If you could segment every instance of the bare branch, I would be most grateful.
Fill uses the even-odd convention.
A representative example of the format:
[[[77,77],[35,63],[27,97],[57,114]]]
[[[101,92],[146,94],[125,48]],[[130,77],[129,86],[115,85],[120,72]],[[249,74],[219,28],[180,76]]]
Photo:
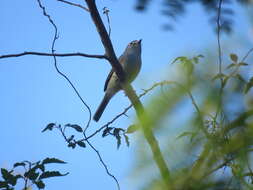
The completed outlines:
[[[120,190],[120,186],[118,181],[116,177],[109,172],[108,167],[103,160],[102,157],[97,149],[87,140],[86,140],[88,144],[96,153],[99,158],[99,159],[106,171],[107,175],[108,175],[113,178],[117,185],[118,190]]]
[[[51,56],[55,57],[53,56],[60,57],[70,57],[75,56],[91,58],[106,59],[108,58],[104,55],[94,55],[82,53],[76,52],[78,53],[50,53],[36,52],[32,52],[28,51],[30,52],[25,52],[21,53],[13,54],[0,55],[0,59],[11,58],[15,57],[19,57],[29,55],[46,56]]]
[[[56,1],[62,2],[66,4],[67,4],[78,7],[88,12],[89,12],[89,9],[79,4],[78,4],[64,0],[58,0]]]
[[[54,60],[54,66],[58,74],[62,76],[70,85],[77,95],[81,101],[88,111],[89,113],[89,118],[84,131],[88,128],[91,121],[91,110],[87,103],[85,102],[76,88],[69,78],[62,72],[59,69],[57,63],[56,56],[53,56]],[[56,25],[53,20],[52,20],[50,16],[46,11],[45,7],[42,5],[41,0],[37,0],[38,3],[40,8],[42,9],[43,13],[44,16],[48,18],[49,21],[54,28],[55,32],[54,33],[54,37],[52,42],[51,51],[53,55],[55,51],[54,49],[55,43],[58,38],[58,29]]]
[[[217,25],[217,34],[218,50],[219,66],[219,74],[221,74],[222,70],[221,72],[222,68],[222,60],[221,55],[222,57],[221,53],[222,55],[221,49],[220,38],[221,24],[220,25],[221,10],[222,0],[219,0],[218,8],[217,19],[216,21]]]
[[[218,5],[218,9],[216,22],[217,26],[217,35],[218,51],[218,60],[219,60],[218,62],[219,72],[220,76],[222,73],[222,57],[221,46],[220,39],[221,25],[220,23],[222,0],[219,0]],[[223,79],[221,76],[220,80],[220,85],[219,96],[219,100],[217,108],[215,115],[215,120],[217,119],[218,115],[221,111],[222,107],[222,100],[223,86],[224,88],[223,83]]]

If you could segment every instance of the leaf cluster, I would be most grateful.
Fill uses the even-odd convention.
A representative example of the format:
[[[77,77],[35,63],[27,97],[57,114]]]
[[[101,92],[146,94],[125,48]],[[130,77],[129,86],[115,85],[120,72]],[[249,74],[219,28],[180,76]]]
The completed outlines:
[[[10,170],[4,169],[6,168],[1,168],[1,169],[2,180],[0,180],[0,189],[3,190],[14,190],[14,188],[17,184],[17,180],[22,180],[24,184],[24,188],[22,189],[26,190],[33,185],[35,185],[39,189],[44,189],[46,185],[45,186],[44,179],[45,179],[53,177],[57,177],[64,176],[68,175],[68,173],[63,174],[58,171],[50,171],[46,170],[46,165],[49,164],[65,164],[66,162],[56,158],[45,158],[44,160],[33,163],[29,161],[18,162],[14,164],[13,163],[13,168]],[[17,172],[15,171],[17,167],[21,167],[25,170],[23,171],[25,172],[16,174]]]

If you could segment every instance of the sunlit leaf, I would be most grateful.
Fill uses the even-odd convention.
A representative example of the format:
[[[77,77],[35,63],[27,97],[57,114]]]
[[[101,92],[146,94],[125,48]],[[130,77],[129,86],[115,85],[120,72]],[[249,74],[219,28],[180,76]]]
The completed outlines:
[[[230,58],[233,62],[237,62],[238,60],[238,56],[235,54],[230,54]]]
[[[135,124],[131,125],[127,128],[126,133],[128,134],[136,132],[139,128],[139,126],[137,125],[133,125]]]

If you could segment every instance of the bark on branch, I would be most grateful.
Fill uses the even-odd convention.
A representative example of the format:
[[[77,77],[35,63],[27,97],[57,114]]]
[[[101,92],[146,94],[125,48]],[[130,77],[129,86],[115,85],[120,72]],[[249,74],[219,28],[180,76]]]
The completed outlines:
[[[152,151],[154,159],[160,171],[160,173],[166,185],[168,186],[170,181],[169,180],[169,176],[170,174],[164,158],[159,147],[158,142],[155,137],[151,129],[152,129],[149,119],[146,115],[144,108],[130,84],[124,84],[124,73],[123,69],[118,60],[115,54],[111,41],[97,9],[95,2],[95,0],[85,0],[89,9],[91,17],[96,27],[102,42],[105,49],[106,55],[113,69],[114,69],[122,84],[123,89],[133,105],[136,111],[138,118],[140,121],[144,135]]]
[[[44,56],[50,56],[65,57],[76,56],[92,58],[105,59],[106,59],[108,58],[104,55],[94,55],[82,53],[76,52],[78,53],[51,53],[35,52],[21,52],[23,53],[12,54],[0,55],[0,59],[15,57],[19,57],[27,55],[31,55]]]

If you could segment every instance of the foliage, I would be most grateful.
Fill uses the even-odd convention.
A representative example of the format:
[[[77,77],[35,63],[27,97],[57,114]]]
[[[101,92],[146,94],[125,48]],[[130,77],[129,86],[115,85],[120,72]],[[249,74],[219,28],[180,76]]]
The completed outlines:
[[[164,0],[161,4],[162,9],[160,13],[170,19],[168,23],[164,25],[164,29],[168,29],[169,30],[173,29],[174,25],[172,21],[177,21],[180,16],[184,15],[187,11],[187,5],[191,4],[192,3],[198,3],[204,10],[204,11],[208,13],[209,19],[211,24],[215,27],[216,17],[218,4],[219,0]],[[232,31],[233,27],[233,20],[235,15],[234,11],[231,7],[231,5],[235,2],[228,0],[223,0],[223,4],[227,5],[221,10],[223,16],[221,20],[222,24],[221,29],[224,31],[228,33]],[[154,1],[150,0],[136,0],[136,8],[138,11],[142,11],[147,9],[151,7],[151,6]],[[237,0],[237,2],[243,5],[252,3],[252,1],[248,0]],[[195,10],[190,10],[193,11]]]
[[[241,60],[238,55],[231,53],[228,60],[227,67],[221,73],[215,74],[214,69],[208,69],[207,62],[213,63],[202,56],[200,60],[198,56],[191,58],[183,56],[177,58],[172,62],[177,69],[179,73],[177,78],[169,83],[163,83],[168,88],[163,88],[158,95],[153,96],[149,104],[149,110],[155,110],[155,112],[150,112],[155,131],[160,134],[159,138],[161,142],[165,141],[162,146],[171,168],[169,189],[165,187],[162,179],[157,176],[146,176],[149,182],[145,181],[144,190],[177,189],[225,189],[252,189],[253,179],[252,165],[253,127],[253,111],[251,103],[242,104],[246,98],[247,102],[252,102],[252,94],[250,90],[252,86],[252,77],[246,78],[245,71],[249,65],[246,61],[248,54],[252,52],[252,48]],[[140,175],[146,175],[151,166],[151,160],[141,142],[139,149],[142,150],[138,157],[137,163],[144,162],[140,165],[136,165],[134,172]],[[192,111],[188,112],[179,112],[179,110],[189,109],[189,101],[193,106]],[[236,97],[236,101],[230,100]],[[173,154],[180,154],[174,157]],[[198,64],[200,61],[204,64]],[[181,126],[181,130],[177,128]],[[172,149],[175,145],[176,149]]]
[[[64,174],[62,174],[58,171],[47,171],[46,169],[46,165],[51,163],[56,164],[63,164],[67,163],[63,161],[56,158],[45,158],[44,160],[35,162],[33,163],[29,161],[24,161],[13,164],[13,168],[10,170],[4,169],[6,168],[1,168],[2,180],[0,180],[0,189],[3,190],[14,190],[14,189],[17,184],[18,180],[23,180],[24,186],[23,185],[23,190],[27,190],[31,188],[34,184],[39,189],[44,189],[46,185],[45,186],[44,179],[46,179],[52,177],[58,177],[68,175],[68,173]],[[22,167],[24,171],[25,172],[19,172],[21,171],[16,168],[18,167]]]

